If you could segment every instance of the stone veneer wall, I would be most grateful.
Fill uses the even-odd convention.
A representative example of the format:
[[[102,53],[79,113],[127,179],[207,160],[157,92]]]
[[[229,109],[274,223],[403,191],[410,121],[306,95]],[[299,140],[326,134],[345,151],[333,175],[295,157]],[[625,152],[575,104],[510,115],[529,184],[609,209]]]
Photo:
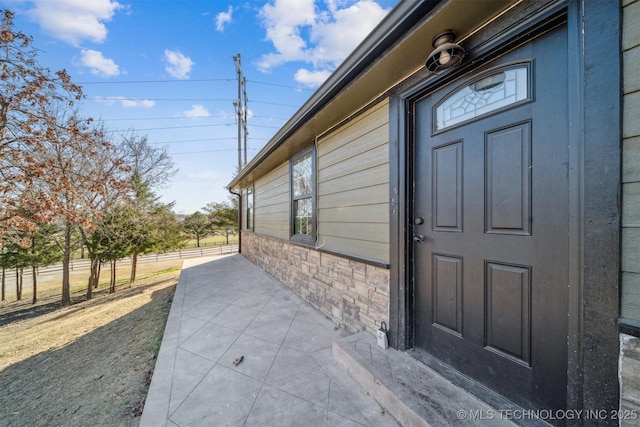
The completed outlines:
[[[620,409],[622,414],[628,413],[636,416],[632,417],[626,417],[629,419],[622,419],[620,425],[625,426],[637,425],[640,421],[640,339],[626,334],[620,334],[620,341],[621,346],[620,353]]]
[[[360,262],[325,253],[309,248],[292,244],[288,242],[246,232],[242,236],[242,254],[261,268],[276,278],[319,309],[334,321],[352,331],[367,331],[374,334],[383,320],[389,326],[389,270]]]

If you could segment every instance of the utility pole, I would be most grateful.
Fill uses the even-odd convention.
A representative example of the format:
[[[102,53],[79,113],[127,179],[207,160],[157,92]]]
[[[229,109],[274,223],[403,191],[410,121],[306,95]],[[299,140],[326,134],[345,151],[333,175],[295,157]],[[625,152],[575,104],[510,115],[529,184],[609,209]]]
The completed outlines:
[[[246,78],[244,77],[241,65],[241,56],[239,53],[233,58],[236,68],[238,86],[237,93],[237,100],[233,103],[237,114],[238,130],[238,173],[247,163],[247,138],[248,134],[247,121],[247,103]],[[244,152],[244,160],[243,162],[242,155],[243,150]]]

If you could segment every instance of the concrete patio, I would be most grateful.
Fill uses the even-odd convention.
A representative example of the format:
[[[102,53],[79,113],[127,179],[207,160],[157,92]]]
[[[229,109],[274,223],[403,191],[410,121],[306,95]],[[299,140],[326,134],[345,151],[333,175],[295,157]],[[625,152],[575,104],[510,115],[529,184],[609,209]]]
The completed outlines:
[[[140,426],[392,426],[398,424],[346,372],[332,357],[332,343],[350,333],[341,329],[290,290],[240,255],[226,257],[193,259],[185,261],[174,298]],[[242,356],[242,363],[234,364]]]
[[[284,285],[239,254],[228,256],[185,260],[168,319],[164,336],[140,424],[144,427],[229,426],[385,426],[466,426],[473,425],[514,426],[501,413],[460,388],[455,378],[445,378],[405,353],[377,347],[374,336],[363,332],[352,334],[338,326]],[[503,401],[497,400],[491,403],[502,411],[516,409]],[[531,426],[546,425],[535,420],[520,420],[519,424]]]

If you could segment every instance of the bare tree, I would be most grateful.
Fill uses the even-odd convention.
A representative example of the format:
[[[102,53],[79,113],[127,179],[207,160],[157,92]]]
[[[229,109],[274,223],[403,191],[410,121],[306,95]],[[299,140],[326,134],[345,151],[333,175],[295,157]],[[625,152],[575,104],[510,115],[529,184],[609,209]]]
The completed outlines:
[[[47,222],[53,219],[57,206],[49,204],[49,200],[39,198],[38,190],[34,190],[43,170],[43,165],[37,162],[32,153],[42,152],[44,142],[48,139],[52,130],[44,124],[50,117],[51,112],[49,106],[52,102],[63,101],[68,107],[83,97],[81,87],[72,83],[68,74],[64,70],[53,73],[37,64],[37,51],[32,45],[32,38],[13,29],[13,13],[4,9],[0,13],[0,237],[7,236],[26,248],[31,244],[28,240],[20,239],[21,231],[35,232],[38,222]]]
[[[78,227],[82,230],[93,230],[100,221],[106,209],[129,191],[127,182],[128,170],[114,145],[108,140],[103,126],[90,119],[82,119],[76,111],[59,108],[56,115],[52,113],[45,124],[49,131],[46,140],[42,142],[43,149],[33,153],[34,162],[44,167],[35,183],[39,199],[46,201],[52,210],[50,216],[60,219],[64,226],[63,272],[62,285],[62,305],[70,305],[69,269],[72,246],[72,236],[74,227]]]
[[[133,130],[127,133],[122,135],[122,140],[119,147],[124,161],[131,171],[132,180],[137,180],[151,190],[165,186],[175,174],[177,170],[173,161],[165,147],[155,147],[150,145],[146,135],[140,136],[135,134]]]

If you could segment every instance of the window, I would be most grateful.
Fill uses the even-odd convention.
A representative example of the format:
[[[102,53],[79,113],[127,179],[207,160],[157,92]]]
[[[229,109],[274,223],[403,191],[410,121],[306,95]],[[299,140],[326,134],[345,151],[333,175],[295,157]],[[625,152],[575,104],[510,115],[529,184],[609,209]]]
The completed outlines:
[[[530,64],[526,63],[491,72],[456,90],[448,95],[435,106],[434,113],[435,132],[475,119],[493,112],[502,110],[508,107],[517,105],[532,99]]]
[[[249,231],[254,229],[254,188],[252,184],[251,186],[247,188],[246,193],[246,227]]]
[[[313,243],[315,239],[315,157],[313,149],[310,149],[293,158],[290,165],[291,187],[291,229],[292,239],[305,243]]]

